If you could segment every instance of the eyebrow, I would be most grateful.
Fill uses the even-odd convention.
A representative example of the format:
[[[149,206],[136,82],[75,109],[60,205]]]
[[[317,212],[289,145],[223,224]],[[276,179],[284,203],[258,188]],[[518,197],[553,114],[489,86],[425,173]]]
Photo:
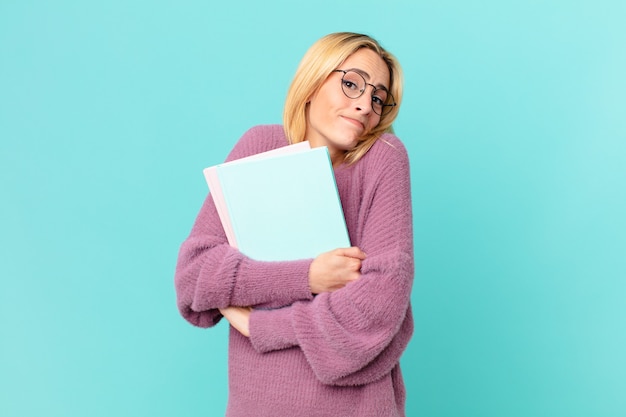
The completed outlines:
[[[363,76],[366,80],[367,81],[369,81],[371,77],[370,76],[367,72],[358,68],[349,68],[348,70],[356,72]],[[389,92],[389,88],[384,85],[379,83],[379,84],[375,86],[378,88],[383,89],[388,92]]]

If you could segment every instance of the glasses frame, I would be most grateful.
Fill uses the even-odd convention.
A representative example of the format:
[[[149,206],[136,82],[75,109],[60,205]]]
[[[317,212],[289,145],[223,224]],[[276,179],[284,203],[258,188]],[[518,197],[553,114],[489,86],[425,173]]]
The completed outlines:
[[[380,88],[368,82],[358,71],[352,70],[347,70],[337,69],[332,72],[339,72],[343,73],[341,80],[341,89],[345,96],[351,99],[357,99],[361,97],[365,92],[366,88],[368,85],[373,88],[372,93],[373,98],[377,90],[381,90],[387,93],[387,102],[391,99],[394,103],[387,104],[383,103],[380,113],[377,112],[372,104],[372,110],[377,114],[382,117],[388,114],[397,104],[391,92],[385,87]],[[360,92],[358,96],[354,97],[349,96],[344,89],[344,77],[349,71],[356,74],[362,78],[365,86]],[[384,109],[390,107],[389,111]]]

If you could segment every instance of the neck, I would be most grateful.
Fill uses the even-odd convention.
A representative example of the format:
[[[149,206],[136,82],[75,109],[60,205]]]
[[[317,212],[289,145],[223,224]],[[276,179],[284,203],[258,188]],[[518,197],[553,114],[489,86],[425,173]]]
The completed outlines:
[[[331,161],[333,168],[337,168],[339,166],[344,162],[346,151],[335,149],[328,148]],[[313,141],[308,140],[311,148],[314,148],[324,146]]]

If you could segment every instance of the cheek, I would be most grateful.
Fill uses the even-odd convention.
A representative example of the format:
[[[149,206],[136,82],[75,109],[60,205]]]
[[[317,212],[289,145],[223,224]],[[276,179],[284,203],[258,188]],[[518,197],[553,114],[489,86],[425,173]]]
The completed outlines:
[[[315,99],[310,101],[310,112],[311,116],[317,120],[324,119],[328,111],[330,104],[324,97],[318,94]]]
[[[310,122],[316,125],[325,124],[326,118],[326,111],[325,113],[324,108],[321,104],[320,106],[321,103],[316,103],[316,105],[310,110],[312,110],[310,114]]]
[[[370,117],[369,124],[369,130],[372,130],[377,127],[380,122],[381,118],[381,117],[375,114],[374,114]]]

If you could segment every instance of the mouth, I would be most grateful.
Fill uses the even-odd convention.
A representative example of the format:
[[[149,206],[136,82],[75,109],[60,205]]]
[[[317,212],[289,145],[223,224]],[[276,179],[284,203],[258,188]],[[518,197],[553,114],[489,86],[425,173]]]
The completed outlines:
[[[361,129],[361,130],[365,130],[365,124],[362,122],[360,120],[345,116],[343,116],[341,117],[349,123]]]

